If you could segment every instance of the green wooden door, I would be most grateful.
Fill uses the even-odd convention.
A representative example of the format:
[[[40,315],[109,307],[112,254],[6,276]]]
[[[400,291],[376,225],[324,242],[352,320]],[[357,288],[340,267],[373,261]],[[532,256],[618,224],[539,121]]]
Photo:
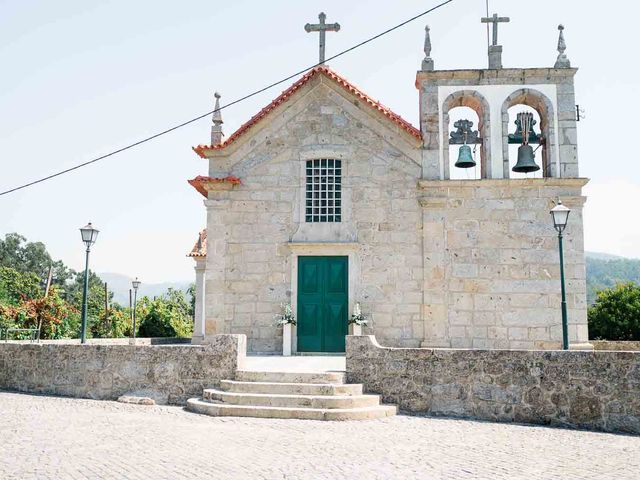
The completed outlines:
[[[300,352],[345,352],[345,337],[347,333],[348,319],[348,256],[299,256],[298,263],[297,345]]]

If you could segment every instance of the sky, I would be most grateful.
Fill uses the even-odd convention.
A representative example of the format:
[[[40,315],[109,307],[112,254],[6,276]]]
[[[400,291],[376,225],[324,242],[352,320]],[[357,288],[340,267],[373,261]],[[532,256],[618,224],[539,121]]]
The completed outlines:
[[[304,32],[306,22],[316,23],[318,12],[325,11],[329,22],[340,22],[341,31],[327,34],[327,57],[424,11],[439,2],[432,0],[303,1],[291,0],[217,2],[201,0],[170,1],[0,0],[0,191],[94,158],[213,109],[213,91],[220,91],[224,104],[316,63],[318,35]],[[90,221],[101,231],[92,251],[91,268],[99,272],[115,272],[138,277],[144,282],[180,281],[193,279],[193,261],[185,257],[205,224],[204,200],[188,185],[186,180],[207,172],[207,165],[190,148],[209,141],[211,120],[207,118],[146,144],[77,171],[0,198],[0,235],[16,231],[33,241],[43,241],[52,255],[78,270],[83,270],[84,250],[78,229]],[[596,8],[591,2],[547,0],[524,2],[489,0],[489,10],[511,18],[511,23],[499,25],[504,67],[545,67],[556,62],[557,24],[564,23],[568,58],[579,71],[576,77],[576,100],[586,113],[578,128],[580,174],[592,179],[585,189],[585,249],[640,258],[640,223],[634,214],[640,197],[640,174],[633,116],[640,108],[640,63],[633,61],[629,45],[640,9],[634,1],[612,0]],[[418,93],[413,84],[423,56],[424,26],[429,23],[436,69],[486,68],[486,30],[479,20],[485,13],[485,0],[455,0],[447,6],[330,63],[331,67],[370,95],[418,126]],[[293,80],[222,111],[227,136],[286,88]]]

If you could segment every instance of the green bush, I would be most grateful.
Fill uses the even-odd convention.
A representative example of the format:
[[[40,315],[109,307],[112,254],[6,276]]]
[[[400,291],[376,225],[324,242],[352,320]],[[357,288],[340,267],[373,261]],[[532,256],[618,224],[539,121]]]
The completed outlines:
[[[130,309],[123,309],[118,303],[112,304],[107,312],[102,311],[99,316],[90,326],[91,334],[93,338],[122,338],[131,336],[132,326],[131,313]]]
[[[588,309],[588,319],[590,338],[617,341],[640,341],[640,286],[631,282],[618,284],[615,287],[599,291],[595,303]]]
[[[142,299],[140,306],[136,310],[137,315],[142,318],[138,330],[138,337],[190,337],[193,332],[193,324],[190,307],[183,292],[178,290],[169,289],[167,294],[151,301],[147,298]],[[144,314],[140,316],[140,310],[145,310]]]

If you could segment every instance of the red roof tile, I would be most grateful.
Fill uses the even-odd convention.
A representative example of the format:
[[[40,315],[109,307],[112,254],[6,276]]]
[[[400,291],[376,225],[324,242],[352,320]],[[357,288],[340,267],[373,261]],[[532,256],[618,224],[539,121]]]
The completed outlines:
[[[205,197],[207,196],[206,184],[225,183],[229,183],[233,185],[241,184],[241,180],[236,176],[218,177],[198,176],[192,180],[188,180],[188,183],[191,185],[200,193]]]
[[[200,233],[197,241],[191,251],[187,256],[190,257],[206,257],[206,251],[207,253],[206,244],[207,232],[204,228]]]
[[[333,80],[349,92],[355,95],[380,112],[388,118],[417,139],[421,139],[421,132],[411,124],[400,116],[378,102],[374,100],[328,67],[321,65],[312,69],[287,89],[279,96],[239,128],[221,144],[213,145],[200,145],[192,148],[201,158],[206,158],[205,150],[219,150],[225,148],[236,140],[278,106],[287,100],[295,92],[307,83],[318,74],[322,74]]]

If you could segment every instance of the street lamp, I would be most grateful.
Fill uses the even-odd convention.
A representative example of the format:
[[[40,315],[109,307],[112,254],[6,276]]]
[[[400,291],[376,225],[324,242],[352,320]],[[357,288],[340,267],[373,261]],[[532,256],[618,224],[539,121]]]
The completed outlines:
[[[566,227],[569,214],[571,210],[563,205],[559,199],[558,204],[549,212],[552,216],[554,227],[558,233],[560,266],[561,288],[561,300],[562,318],[563,340],[563,350],[569,350],[568,327],[567,312],[565,286],[563,250],[563,232]]]
[[[80,228],[81,235],[83,243],[86,245],[86,260],[84,276],[84,286],[83,293],[82,314],[81,339],[82,344],[86,343],[87,317],[87,303],[88,293],[89,271],[89,261],[90,247],[96,241],[99,231],[93,227],[90,221],[85,227]]]
[[[136,332],[136,315],[137,295],[137,291],[141,283],[137,277],[132,282],[132,286],[134,290],[134,294],[133,315],[133,340],[135,344]]]

